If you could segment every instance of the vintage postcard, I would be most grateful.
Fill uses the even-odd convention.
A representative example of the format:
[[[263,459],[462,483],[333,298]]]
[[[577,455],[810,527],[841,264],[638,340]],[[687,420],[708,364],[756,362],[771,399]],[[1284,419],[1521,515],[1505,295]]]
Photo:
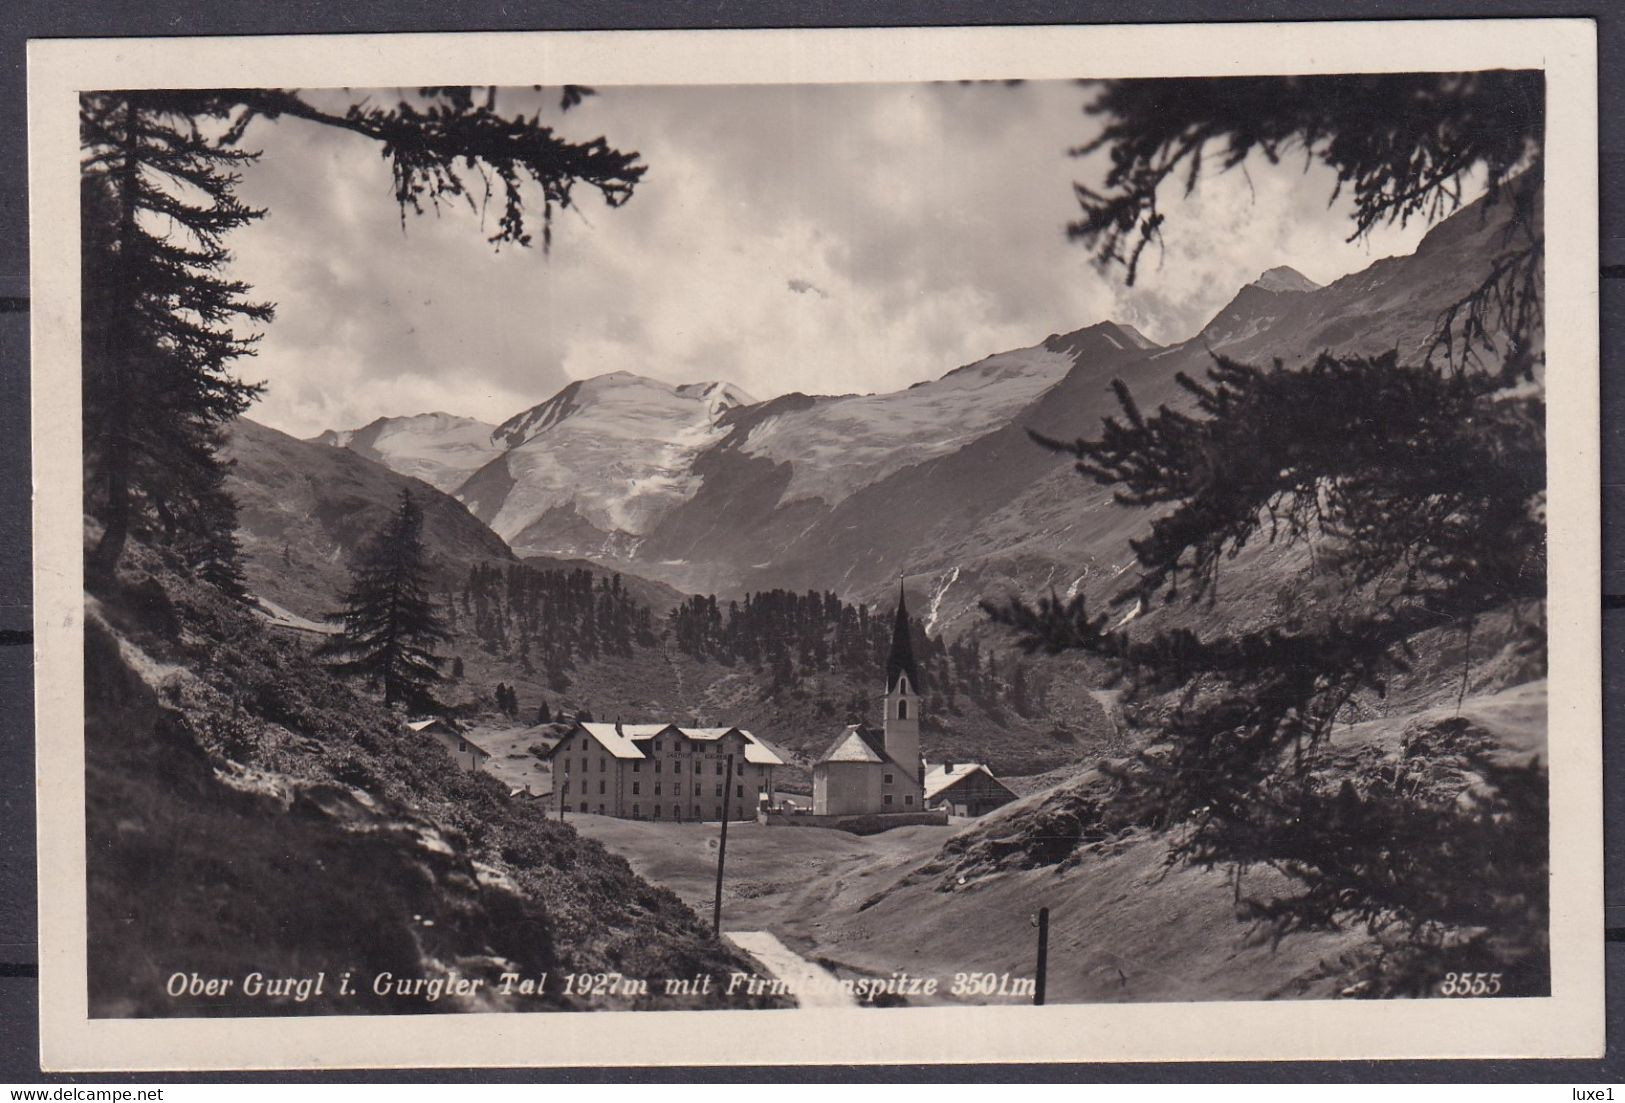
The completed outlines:
[[[43,1061],[48,1069],[852,1063],[1597,1055],[1602,1045],[1595,40],[1585,20],[1333,24],[40,41],[30,51]]]

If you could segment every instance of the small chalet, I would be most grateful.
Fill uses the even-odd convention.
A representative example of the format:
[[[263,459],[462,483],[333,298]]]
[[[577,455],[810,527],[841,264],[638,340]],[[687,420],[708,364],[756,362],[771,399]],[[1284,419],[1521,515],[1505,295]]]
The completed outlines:
[[[491,755],[471,741],[455,723],[444,718],[437,717],[407,722],[406,726],[413,731],[430,735],[445,748],[459,767],[468,772],[478,772],[483,770]]]
[[[934,766],[928,764],[924,785],[925,807],[932,809],[940,808],[955,816],[968,817],[980,816],[1017,799],[1017,795],[996,778],[985,764],[945,762]]]
[[[749,731],[734,727],[684,727],[674,724],[635,724],[579,722],[544,756],[551,766],[553,781],[550,801],[554,809],[635,819],[681,821],[720,821],[726,813],[730,820],[755,820],[761,802],[774,803],[774,768],[786,762],[776,750]],[[731,755],[734,767],[730,777],[727,764]]]

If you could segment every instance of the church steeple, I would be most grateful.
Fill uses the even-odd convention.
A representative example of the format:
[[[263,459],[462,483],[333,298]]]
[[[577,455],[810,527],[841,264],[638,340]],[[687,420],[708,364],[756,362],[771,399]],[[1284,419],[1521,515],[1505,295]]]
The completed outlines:
[[[918,781],[924,779],[919,747],[920,680],[912,649],[910,623],[901,581],[894,625],[893,638],[887,662],[886,678],[887,682],[884,704],[884,743],[888,756]]]
[[[888,695],[897,689],[900,676],[907,675],[909,693],[917,693],[920,681],[912,650],[911,632],[902,580],[899,580],[899,598],[895,614],[893,635],[886,670],[886,688]]]

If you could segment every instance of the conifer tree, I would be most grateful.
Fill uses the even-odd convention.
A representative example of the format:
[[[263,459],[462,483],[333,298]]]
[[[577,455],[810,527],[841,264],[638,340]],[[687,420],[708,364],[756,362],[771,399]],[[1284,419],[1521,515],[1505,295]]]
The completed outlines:
[[[343,630],[322,651],[336,658],[335,670],[363,677],[382,690],[384,703],[419,710],[437,707],[432,692],[446,658],[436,654],[433,646],[450,638],[430,589],[426,548],[422,540],[422,512],[409,490],[402,491],[398,510],[388,524],[361,548],[352,568],[352,584],[336,617],[343,623]]]
[[[1460,200],[1461,180],[1477,171],[1489,189],[1485,206],[1508,205],[1500,252],[1475,290],[1445,310],[1421,356],[1319,357],[1301,370],[1216,359],[1205,381],[1179,376],[1187,402],[1144,414],[1123,382],[1114,383],[1121,409],[1092,439],[1037,441],[1075,458],[1081,474],[1114,490],[1118,504],[1156,510],[1135,550],[1140,576],[1111,599],[1147,609],[1181,598],[1217,604],[1219,568],[1252,542],[1310,546],[1340,591],[1318,614],[1236,632],[1214,617],[1203,631],[1133,625],[1076,597],[986,607],[1030,652],[1078,649],[1098,655],[1141,696],[1163,695],[1173,704],[1154,746],[1118,775],[1116,806],[1130,820],[1169,829],[1173,858],[1238,870],[1262,862],[1292,876],[1295,889],[1242,903],[1281,930],[1359,921],[1398,940],[1377,958],[1363,991],[1428,994],[1446,960],[1505,974],[1508,995],[1545,992],[1546,793],[1538,765],[1508,762],[1464,721],[1414,731],[1399,760],[1333,773],[1314,753],[1358,702],[1380,696],[1411,663],[1409,640],[1442,624],[1470,627],[1492,610],[1524,614],[1520,645],[1533,665],[1544,665],[1545,524],[1544,403],[1537,373],[1541,343],[1540,73],[1316,78],[1109,82],[1093,107],[1109,119],[1094,147],[1112,154],[1104,191],[1077,188],[1086,215],[1071,230],[1132,277],[1142,251],[1164,231],[1158,187],[1179,172],[1194,186],[1210,143],[1231,168],[1256,148],[1273,160],[1292,148],[1327,162],[1354,196],[1356,236],[1383,222],[1447,215]]]
[[[203,537],[195,552],[218,566],[235,559],[235,548],[219,531],[235,528],[235,508],[219,487],[220,426],[246,409],[261,388],[232,374],[233,362],[251,353],[254,337],[237,332],[239,324],[269,321],[272,310],[248,298],[249,288],[224,273],[231,256],[222,243],[226,234],[264,214],[236,200],[237,167],[253,158],[207,134],[209,124],[223,125],[230,113],[229,103],[206,96],[176,98],[167,92],[86,95],[81,101],[83,265],[83,375],[87,501],[103,530],[86,566],[97,576],[111,572],[132,529],[150,529],[172,541],[181,531]],[[227,566],[209,573],[231,584],[236,573]]]
[[[239,592],[234,503],[220,488],[222,428],[251,405],[262,386],[235,374],[239,361],[253,353],[256,326],[272,321],[272,306],[254,300],[249,287],[229,274],[228,234],[263,215],[235,196],[240,168],[258,156],[239,146],[252,120],[291,119],[347,130],[378,142],[390,162],[401,217],[457,201],[477,210],[495,195],[501,205],[492,243],[529,245],[536,220],[526,201],[540,197],[543,245],[550,244],[554,210],[572,206],[576,185],[593,188],[613,207],[629,199],[644,170],[636,155],[613,149],[603,140],[567,142],[533,115],[499,113],[494,89],[421,88],[394,103],[369,101],[333,110],[295,92],[274,89],[105,91],[84,94],[80,100],[84,437],[86,510],[102,528],[85,564],[91,580],[110,578],[132,532],[165,541],[180,549],[205,579]],[[566,87],[561,106],[567,109],[592,90]]]

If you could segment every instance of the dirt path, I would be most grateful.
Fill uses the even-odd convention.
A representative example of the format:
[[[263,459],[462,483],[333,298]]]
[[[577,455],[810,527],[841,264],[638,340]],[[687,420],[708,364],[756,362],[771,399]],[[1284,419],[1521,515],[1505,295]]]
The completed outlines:
[[[800,1007],[857,1007],[856,1001],[841,988],[833,975],[788,948],[772,932],[762,931],[726,932],[724,937],[757,960],[775,977],[788,984]]]

